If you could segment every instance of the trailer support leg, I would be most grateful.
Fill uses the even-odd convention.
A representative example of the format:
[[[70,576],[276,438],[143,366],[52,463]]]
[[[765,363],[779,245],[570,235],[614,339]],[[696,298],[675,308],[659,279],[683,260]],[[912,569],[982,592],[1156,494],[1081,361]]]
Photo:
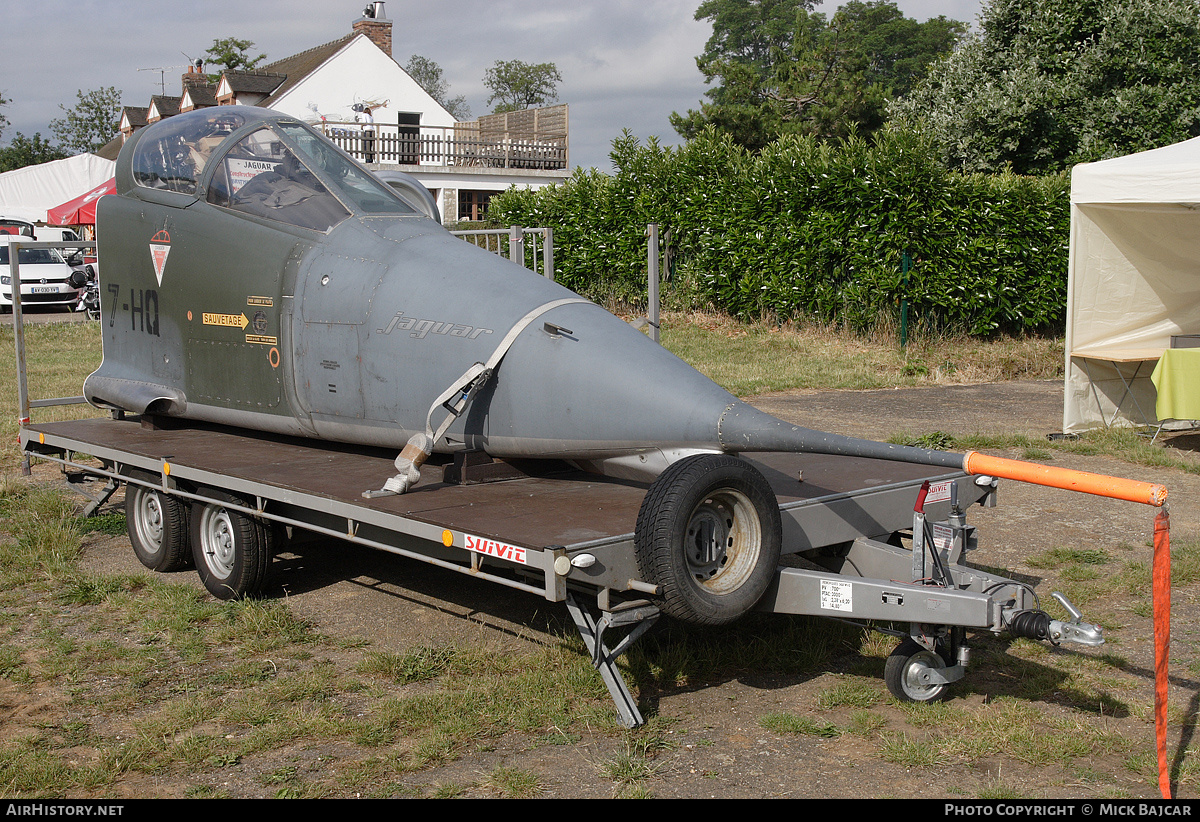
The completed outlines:
[[[82,515],[86,518],[91,516],[102,506],[106,503],[121,485],[115,480],[110,477],[97,494],[92,494],[83,487],[83,483],[87,482],[91,478],[84,474],[66,473],[67,482],[75,491],[91,500],[85,508]]]
[[[658,619],[659,611],[655,606],[643,606],[624,611],[605,613],[598,622],[584,605],[580,603],[572,592],[567,591],[566,604],[588,650],[592,655],[593,664],[599,672],[615,703],[621,724],[628,728],[638,727],[645,722],[630,691],[616,666],[616,658],[633,644]],[[603,644],[603,634],[609,627],[627,627],[632,625],[633,629],[611,651]]]

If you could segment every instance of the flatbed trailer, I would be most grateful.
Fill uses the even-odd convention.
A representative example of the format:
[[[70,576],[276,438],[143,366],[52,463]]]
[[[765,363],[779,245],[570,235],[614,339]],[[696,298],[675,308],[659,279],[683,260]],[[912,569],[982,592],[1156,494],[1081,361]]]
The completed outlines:
[[[22,424],[19,441],[26,456],[57,463],[73,486],[99,482],[89,513],[124,485],[131,541],[139,549],[139,528],[168,526],[177,544],[201,541],[236,573],[237,582],[224,589],[204,561],[195,564],[215,596],[247,596],[262,590],[273,552],[290,528],[405,556],[566,605],[627,727],[644,721],[615,661],[661,616],[657,587],[642,578],[635,553],[636,524],[649,484],[602,477],[555,462],[503,463],[469,453],[430,461],[419,483],[403,495],[373,496],[367,492],[392,472],[393,452],[150,416],[130,418],[115,412],[112,418]],[[1100,644],[1103,636],[1056,593],[1074,620],[1050,620],[1027,585],[968,566],[963,559],[977,541],[964,516],[969,505],[995,505],[996,480],[902,462],[802,453],[764,453],[745,457],[767,478],[778,501],[783,528],[783,554],[772,585],[756,608],[764,612],[824,616],[868,625],[903,638],[884,670],[887,688],[904,701],[941,699],[948,685],[964,675],[969,658],[966,631],[1011,632],[1034,638]],[[157,570],[175,570],[194,549],[187,545],[172,558],[138,552],[142,563]]]
[[[554,460],[497,461],[478,451],[434,456],[406,494],[373,492],[397,469],[394,451],[277,435],[151,414],[33,423],[31,409],[85,402],[83,397],[29,400],[20,288],[12,290],[20,440],[26,463],[35,458],[57,463],[70,484],[91,498],[84,514],[93,513],[123,487],[131,546],[144,566],[159,572],[194,566],[210,593],[224,599],[262,593],[275,552],[296,529],[416,559],[566,605],[616,705],[622,725],[637,726],[644,720],[615,663],[671,607],[665,593],[641,567],[660,556],[638,549],[649,539],[639,525],[644,509],[663,510],[656,483],[602,477]],[[761,499],[770,511],[778,505],[782,550],[764,594],[747,605],[770,613],[814,615],[862,624],[902,639],[885,666],[885,685],[901,701],[936,701],[967,671],[966,631],[1006,632],[1029,638],[1098,646],[1104,638],[1061,594],[1054,594],[1071,620],[1051,620],[1028,585],[971,567],[964,560],[977,541],[964,513],[972,505],[995,505],[995,478],[909,462],[799,452],[741,455],[774,496]],[[695,581],[712,578],[716,561],[737,562],[742,487],[730,482],[677,509],[683,545],[672,572]],[[21,246],[77,248],[95,243],[21,242]],[[13,280],[19,282],[19,255],[12,255]],[[752,515],[751,532],[764,521]]]

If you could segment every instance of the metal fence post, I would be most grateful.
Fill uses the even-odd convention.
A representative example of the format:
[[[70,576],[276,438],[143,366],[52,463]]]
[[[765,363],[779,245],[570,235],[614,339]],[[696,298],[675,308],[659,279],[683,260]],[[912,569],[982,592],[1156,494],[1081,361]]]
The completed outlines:
[[[26,358],[21,293],[21,279],[19,262],[21,243],[17,242],[9,245],[10,261],[10,277],[12,293],[12,309],[17,372],[18,414],[18,428],[23,428],[30,424],[30,408],[27,378],[25,367]],[[23,454],[21,473],[27,477],[32,473],[28,454]]]
[[[511,226],[509,232],[509,260],[524,266],[524,254],[523,229],[518,226]]]
[[[648,318],[650,329],[650,336],[655,342],[659,342],[659,224],[650,224],[647,229],[648,245],[647,251],[648,259]]]
[[[547,226],[544,230],[544,247],[543,251],[544,271],[545,277],[553,281],[555,278],[554,259],[553,236],[553,231],[551,227]]]

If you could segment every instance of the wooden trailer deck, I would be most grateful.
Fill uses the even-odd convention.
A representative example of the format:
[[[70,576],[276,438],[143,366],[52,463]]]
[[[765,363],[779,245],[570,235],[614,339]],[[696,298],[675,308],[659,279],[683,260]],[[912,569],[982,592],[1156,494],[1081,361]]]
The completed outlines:
[[[448,460],[425,465],[420,483],[405,494],[364,499],[363,492],[379,488],[394,472],[394,452],[194,423],[155,428],[143,426],[138,420],[89,419],[33,424],[23,429],[23,440],[33,452],[72,451],[157,473],[165,463],[173,477],[202,483],[205,476],[222,477],[218,487],[236,487],[257,495],[271,488],[286,498],[290,493],[423,523],[435,528],[468,532],[535,550],[558,545],[566,548],[632,539],[638,511],[649,484],[603,477],[570,468],[562,463],[529,463],[523,466],[539,472],[500,481],[456,485],[442,480]],[[785,512],[842,504],[875,522],[880,515],[866,512],[865,500],[878,492],[907,487],[908,506],[898,524],[879,522],[875,528],[893,530],[905,527],[916,489],[923,481],[962,477],[941,468],[896,462],[814,454],[772,453],[746,455],[767,478]],[[864,532],[860,526],[850,538]]]

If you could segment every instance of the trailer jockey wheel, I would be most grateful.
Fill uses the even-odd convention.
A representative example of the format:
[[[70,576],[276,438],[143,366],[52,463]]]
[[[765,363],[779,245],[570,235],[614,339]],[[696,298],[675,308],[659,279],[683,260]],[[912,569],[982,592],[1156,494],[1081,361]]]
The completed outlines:
[[[193,505],[191,516],[191,536],[193,555],[198,573],[206,589],[215,597],[226,600],[238,599],[258,594],[263,586],[271,558],[271,531],[258,520],[224,505],[196,501]],[[234,503],[234,498],[223,495],[210,494]]]
[[[777,499],[764,477],[750,463],[730,455],[696,455],[672,464],[651,485],[641,505],[635,532],[635,548],[641,578],[660,587],[663,611],[678,620],[701,625],[720,625],[732,622],[751,610],[768,588],[776,575],[781,545],[781,525]]]
[[[932,680],[929,675],[931,669],[946,669],[946,663],[942,656],[923,647],[912,638],[903,641],[888,658],[885,665],[884,678],[888,690],[901,702],[934,702],[946,698],[948,684]]]
[[[184,502],[161,491],[139,485],[127,484],[125,496],[125,510],[129,537],[136,556],[147,569],[160,572],[173,572],[189,567],[192,559],[188,538],[187,507]]]

